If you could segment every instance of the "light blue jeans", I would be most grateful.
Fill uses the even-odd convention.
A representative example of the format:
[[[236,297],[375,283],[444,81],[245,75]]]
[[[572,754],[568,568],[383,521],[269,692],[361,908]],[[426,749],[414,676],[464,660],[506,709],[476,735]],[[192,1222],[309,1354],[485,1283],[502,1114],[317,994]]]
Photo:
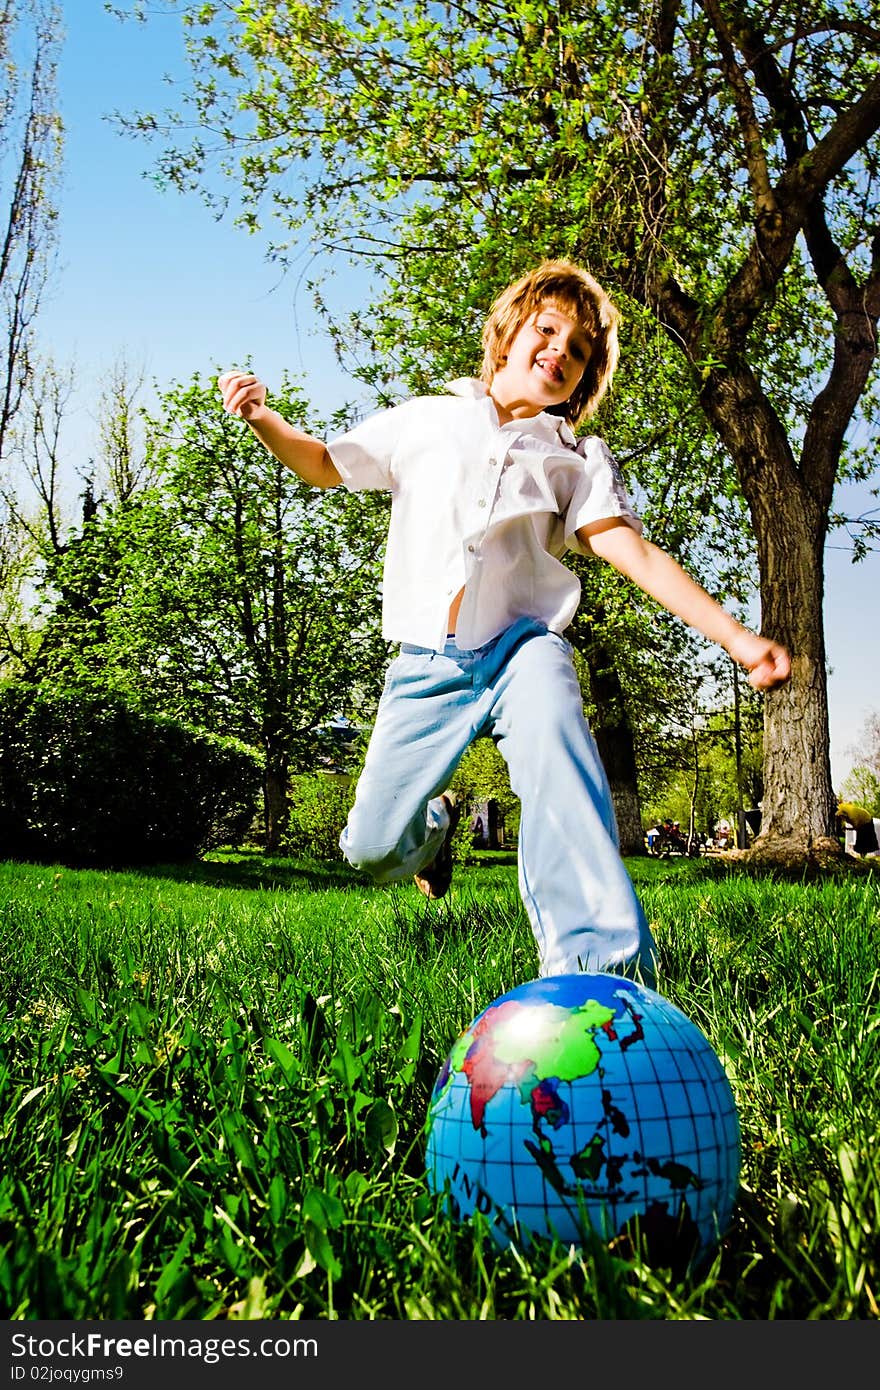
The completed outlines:
[[[617,831],[607,779],[588,725],[568,642],[533,619],[521,619],[479,650],[460,650],[451,639],[442,653],[405,644],[389,666],[365,762],[340,846],[347,860],[381,884],[408,878],[434,859],[449,824],[442,796],[466,748],[476,737],[491,735],[507,762],[511,786],[521,805],[518,851],[520,893],[538,946],[541,976],[588,971],[613,971],[635,975],[654,987],[655,945],[644,913],[619,853]]]

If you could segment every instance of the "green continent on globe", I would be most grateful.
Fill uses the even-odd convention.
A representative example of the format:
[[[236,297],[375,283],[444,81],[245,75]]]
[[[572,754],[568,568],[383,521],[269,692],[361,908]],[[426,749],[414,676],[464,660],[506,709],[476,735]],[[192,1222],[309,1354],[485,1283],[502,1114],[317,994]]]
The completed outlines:
[[[591,999],[572,1009],[548,1003],[523,1005],[515,1001],[506,1001],[488,1010],[457,1040],[450,1055],[450,1074],[461,1071],[469,1081],[471,1116],[474,1128],[485,1132],[485,1112],[487,1106],[504,1084],[513,1082],[519,1090],[524,1104],[531,1104],[533,1088],[543,1080],[573,1080],[591,1074],[600,1063],[601,1052],[594,1038],[595,1031],[611,1025],[616,1011]]]

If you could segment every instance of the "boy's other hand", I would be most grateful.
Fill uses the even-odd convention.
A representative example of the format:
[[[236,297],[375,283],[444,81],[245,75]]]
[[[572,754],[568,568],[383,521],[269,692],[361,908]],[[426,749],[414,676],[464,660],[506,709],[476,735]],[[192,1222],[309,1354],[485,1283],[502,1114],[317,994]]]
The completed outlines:
[[[265,405],[267,388],[254,374],[231,370],[220,375],[217,383],[223,399],[224,409],[229,413],[245,420],[251,420]]]
[[[777,687],[789,679],[791,668],[790,656],[785,647],[774,641],[757,635],[744,629],[742,633],[728,648],[731,657],[747,670],[749,683],[758,690],[769,690]]]

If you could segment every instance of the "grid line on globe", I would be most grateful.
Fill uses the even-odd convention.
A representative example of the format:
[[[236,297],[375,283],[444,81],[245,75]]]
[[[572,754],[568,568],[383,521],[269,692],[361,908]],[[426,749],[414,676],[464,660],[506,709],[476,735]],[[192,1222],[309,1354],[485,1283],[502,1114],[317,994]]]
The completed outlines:
[[[529,981],[495,1000],[459,1035],[438,1077],[428,1110],[426,1160],[430,1188],[443,1195],[454,1218],[464,1221],[480,1211],[499,1244],[548,1237],[582,1245],[590,1232],[608,1240],[637,1227],[650,1249],[662,1256],[685,1250],[692,1261],[701,1258],[719,1242],[729,1224],[738,1189],[741,1154],[740,1126],[731,1087],[718,1055],[697,1025],[660,994],[614,974],[582,974]]]

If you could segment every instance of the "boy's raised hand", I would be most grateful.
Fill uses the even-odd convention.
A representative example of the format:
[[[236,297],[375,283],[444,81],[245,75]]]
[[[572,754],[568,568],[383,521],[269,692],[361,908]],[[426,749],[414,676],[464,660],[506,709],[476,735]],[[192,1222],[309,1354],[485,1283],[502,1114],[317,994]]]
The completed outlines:
[[[253,374],[234,370],[223,372],[218,378],[218,384],[223,400],[224,409],[229,413],[246,421],[265,406],[267,387]]]
[[[579,528],[576,534],[582,543],[637,584],[646,592],[705,636],[723,646],[734,660],[748,671],[749,683],[758,690],[773,689],[788,680],[791,672],[791,659],[785,647],[744,627],[734,619],[666,552],[647,540],[620,517],[608,517]]]
[[[227,412],[246,421],[254,434],[271,454],[310,486],[322,488],[336,487],[342,479],[323,441],[313,437],[293,426],[274,409],[266,406],[267,387],[250,372],[233,369],[218,375],[217,382]]]
[[[731,657],[747,670],[749,683],[758,690],[773,689],[789,679],[791,668],[791,660],[787,649],[777,642],[755,634],[746,629],[728,648]]]

